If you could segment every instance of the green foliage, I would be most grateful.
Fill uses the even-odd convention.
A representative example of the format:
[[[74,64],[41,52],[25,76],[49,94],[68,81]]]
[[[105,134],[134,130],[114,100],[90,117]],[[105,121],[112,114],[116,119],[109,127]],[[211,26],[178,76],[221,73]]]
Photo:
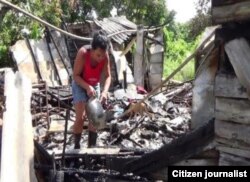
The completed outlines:
[[[92,8],[93,8],[89,0],[70,1],[66,0],[62,0],[61,3],[62,12],[64,21],[72,23],[75,22],[81,22],[85,20],[85,19],[89,19],[87,17],[87,14],[91,13]]]
[[[169,21],[168,17],[170,14],[167,10],[166,4],[165,0],[147,0],[139,1],[131,0],[127,0],[125,1],[121,1],[124,3],[119,5],[121,6],[115,6],[117,9],[118,15],[126,15],[127,18],[134,22],[138,24],[142,24],[152,26],[158,25],[166,22]]]
[[[37,39],[42,37],[44,29],[44,26],[26,16],[21,13],[9,10],[0,18],[0,54],[1,52],[0,59],[0,67],[10,65],[11,61],[8,55],[8,47],[13,45],[17,40],[22,39],[22,29],[29,29],[30,33],[29,37],[33,39]],[[13,0],[12,3],[16,4],[21,8],[43,19],[56,26],[60,25],[61,8],[60,7],[59,0],[52,0],[51,2],[40,0],[25,0],[19,1]]]
[[[197,46],[200,39],[200,36],[206,27],[211,25],[211,0],[198,0],[196,6],[196,11],[197,15],[188,22],[184,24],[172,24],[168,26],[168,27],[164,29],[166,46],[165,56],[164,69],[164,77],[165,77],[171,74],[188,56],[192,54]],[[188,80],[194,78],[194,60],[191,60],[185,67],[174,76],[174,79],[183,81]]]
[[[176,24],[175,26],[175,30],[169,30],[166,28],[164,28],[164,32],[166,45],[165,55],[164,66],[164,77],[166,77],[172,73],[190,54],[192,54],[196,47],[198,43],[199,37],[197,37],[195,41],[191,41],[188,36],[187,31],[187,25],[183,24]],[[178,72],[174,78],[174,79],[182,81],[185,81],[193,78],[194,76],[194,61],[190,61],[180,72]]]
[[[189,31],[189,35],[190,39],[194,39],[193,40],[205,30],[205,28],[212,25],[211,12],[211,0],[198,0],[197,4],[196,5],[196,16],[191,19],[188,23]]]
[[[99,18],[110,17],[112,9],[115,8],[118,16],[124,15],[130,20],[137,24],[141,24],[150,26],[154,26],[159,25],[163,23],[169,23],[173,21],[173,16],[174,16],[173,12],[168,12],[165,0],[145,0],[141,1],[131,0],[104,0],[100,1],[92,0],[83,0],[75,1],[74,0],[75,4],[67,0],[62,0],[62,9],[64,16],[65,21],[70,22],[82,21],[86,19],[92,18],[91,14],[94,9]]]
[[[0,60],[4,60],[2,61],[0,61],[0,67],[6,65],[5,59],[6,60],[7,60],[7,56],[6,51],[7,53],[7,47],[3,45],[0,45]]]

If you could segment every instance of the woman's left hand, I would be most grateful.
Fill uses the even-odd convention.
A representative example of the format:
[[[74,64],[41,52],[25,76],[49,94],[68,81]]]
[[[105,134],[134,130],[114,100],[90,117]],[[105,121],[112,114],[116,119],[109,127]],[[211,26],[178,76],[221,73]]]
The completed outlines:
[[[104,104],[106,103],[107,99],[107,97],[108,93],[106,92],[102,92],[100,98],[100,102]]]

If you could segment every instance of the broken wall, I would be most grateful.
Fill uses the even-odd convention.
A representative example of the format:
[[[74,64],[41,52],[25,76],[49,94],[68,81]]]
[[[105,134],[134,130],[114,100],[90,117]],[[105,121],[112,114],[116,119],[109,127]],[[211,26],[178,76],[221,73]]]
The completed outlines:
[[[38,40],[29,40],[37,63],[43,80],[47,82],[48,86],[56,86],[60,85],[56,72],[56,71],[49,53],[48,47],[45,38]],[[17,65],[19,71],[25,74],[29,78],[31,79],[32,83],[39,83],[38,71],[36,69],[34,61],[32,57],[31,51],[30,51],[26,40],[19,40],[10,48],[13,58]],[[59,75],[63,85],[68,85],[69,81],[69,74],[72,74],[72,69],[69,62],[66,46],[63,37],[57,32],[53,32],[52,35],[61,54],[63,59],[67,66],[66,69],[56,49],[55,45],[51,42],[49,43],[51,50],[52,55],[54,59]],[[68,75],[67,68],[69,72]]]

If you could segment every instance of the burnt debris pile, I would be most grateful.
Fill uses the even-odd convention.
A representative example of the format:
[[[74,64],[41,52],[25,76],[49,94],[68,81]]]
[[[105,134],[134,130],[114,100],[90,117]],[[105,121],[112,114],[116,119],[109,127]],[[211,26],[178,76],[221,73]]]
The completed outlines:
[[[136,173],[137,168],[130,170],[128,166],[141,159],[141,157],[161,148],[189,132],[190,129],[192,94],[192,83],[170,84],[158,94],[147,100],[144,104],[147,112],[140,112],[120,118],[119,116],[127,110],[131,104],[138,102],[144,97],[138,90],[129,87],[125,90],[120,88],[109,94],[108,103],[104,105],[107,115],[106,127],[98,131],[97,143],[95,147],[87,148],[88,134],[87,130],[88,126],[88,121],[84,121],[84,130],[81,137],[81,149],[74,149],[74,144],[72,132],[72,128],[75,118],[75,114],[72,102],[71,86],[48,87],[44,81],[37,84],[32,84],[31,109],[35,151],[35,163],[36,175],[39,180],[52,181],[102,181],[105,179],[111,181],[148,181],[158,178],[153,178],[150,169],[150,173]],[[1,97],[1,120],[4,112],[4,82],[1,82],[0,89]]]
[[[147,108],[147,112],[143,113],[138,113],[120,118],[118,117],[127,110],[131,104],[139,101],[143,96],[137,92],[129,89],[125,90],[121,89],[110,93],[108,103],[104,105],[107,115],[107,120],[106,127],[98,131],[97,144],[94,148],[87,148],[88,134],[87,135],[88,120],[84,122],[84,130],[81,139],[81,150],[74,149],[74,139],[72,133],[72,128],[74,121],[75,114],[72,105],[72,98],[70,92],[70,88],[48,88],[44,85],[39,85],[33,86],[32,103],[33,120],[37,162],[37,169],[43,176],[54,177],[62,175],[64,179],[76,181],[87,180],[96,180],[106,178],[116,180],[118,179],[142,181],[147,181],[149,178],[142,175],[138,176],[135,174],[127,173],[126,164],[148,153],[158,149],[165,145],[170,143],[190,130],[192,91],[192,83],[184,83],[186,84],[169,85],[166,90],[162,89],[161,93],[150,98],[145,104]],[[46,170],[42,170],[44,166]]]

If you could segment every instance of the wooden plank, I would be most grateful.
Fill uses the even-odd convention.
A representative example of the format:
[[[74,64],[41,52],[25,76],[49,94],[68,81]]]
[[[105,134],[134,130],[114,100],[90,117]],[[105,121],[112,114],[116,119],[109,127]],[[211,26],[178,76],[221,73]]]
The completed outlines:
[[[233,155],[222,152],[220,153],[219,166],[249,166],[250,164],[250,160],[245,158],[240,157]]]
[[[143,60],[144,45],[144,41],[143,28],[142,27],[138,27],[137,33],[136,44],[136,50],[134,60],[134,74],[135,84],[136,86],[140,86],[144,87],[144,77]]]
[[[121,57],[127,54],[128,52],[129,51],[130,51],[136,40],[136,38],[133,38],[129,43],[125,49],[124,49],[120,55],[120,57]]]
[[[241,85],[237,77],[235,75],[227,74],[219,74],[216,76],[215,85],[215,96],[223,97],[238,98],[248,98],[246,91],[246,88]]]
[[[50,118],[50,126],[48,132],[49,133],[60,132],[64,132],[65,124],[65,118],[61,117],[58,115],[51,115]],[[72,131],[73,122],[69,121],[68,126],[68,130],[66,130],[70,133],[74,131]],[[88,121],[84,121],[84,126],[88,126]]]
[[[250,2],[248,1],[244,2],[242,2],[230,5],[224,6],[213,7],[212,10],[212,18],[213,24],[217,24],[224,23],[232,21],[238,21],[249,20],[250,16]]]
[[[246,144],[239,141],[235,141],[234,139],[234,141],[230,139],[223,138],[218,136],[217,137],[216,135],[215,140],[218,144],[219,145],[225,145],[231,147],[240,149],[245,150],[249,150],[249,146],[250,148],[249,144]]]
[[[248,125],[245,127],[250,127],[250,101],[247,99],[239,99],[221,98],[217,97],[216,99],[215,112],[215,118],[218,120],[230,121]]]
[[[198,74],[197,74],[194,82],[192,106],[192,117],[191,128],[195,128],[201,125],[205,122],[209,120],[214,117],[214,107],[215,103],[214,90],[214,86],[215,78],[218,66],[218,49],[216,49],[212,51],[212,52],[207,58],[206,62],[201,64],[203,65],[198,69],[200,70]]]
[[[160,83],[161,85],[162,79],[162,74],[150,74],[149,77],[149,81],[151,88],[152,89],[156,88]]]
[[[217,149],[221,152],[222,152],[234,155],[241,157],[243,157],[249,159],[250,159],[250,150],[246,150],[235,148],[230,147],[221,145],[220,145],[216,147],[218,148]]]
[[[120,150],[120,148],[103,148],[95,147],[93,148],[89,148],[73,149],[69,149],[65,151],[65,154],[76,154],[81,155],[81,154],[98,155],[112,155],[119,154]],[[62,154],[62,150],[54,150],[55,154],[58,155]]]
[[[164,53],[158,53],[150,55],[150,61],[149,59],[150,63],[159,63],[163,64],[163,58],[162,60],[163,54]]]
[[[250,147],[250,125],[248,126],[241,124],[234,123],[232,122],[216,120],[215,123],[215,132],[216,136],[223,138],[228,139],[231,141],[232,145],[235,143],[237,143],[245,145]]]
[[[162,63],[151,63],[149,67],[149,71],[150,73],[148,74],[161,74],[162,75],[163,70]],[[161,82],[161,79],[160,80]]]
[[[12,71],[6,72],[5,81],[6,110],[5,110],[3,121],[2,141],[1,162],[1,182],[17,182],[22,181],[33,182],[37,181],[35,176],[34,169],[34,156],[33,133],[32,122],[30,110],[31,86],[31,81],[22,74],[21,75],[18,71],[15,75]]]
[[[212,7],[219,6],[223,6],[237,3],[246,1],[250,1],[248,0],[212,0]]]
[[[247,40],[243,38],[239,38],[241,39],[235,39],[226,43],[225,48],[225,50],[234,69],[236,75],[239,80],[240,83],[247,89],[247,93],[250,98],[250,76],[249,72],[250,68],[250,48],[249,44]],[[250,1],[249,3],[249,11],[250,9]]]

